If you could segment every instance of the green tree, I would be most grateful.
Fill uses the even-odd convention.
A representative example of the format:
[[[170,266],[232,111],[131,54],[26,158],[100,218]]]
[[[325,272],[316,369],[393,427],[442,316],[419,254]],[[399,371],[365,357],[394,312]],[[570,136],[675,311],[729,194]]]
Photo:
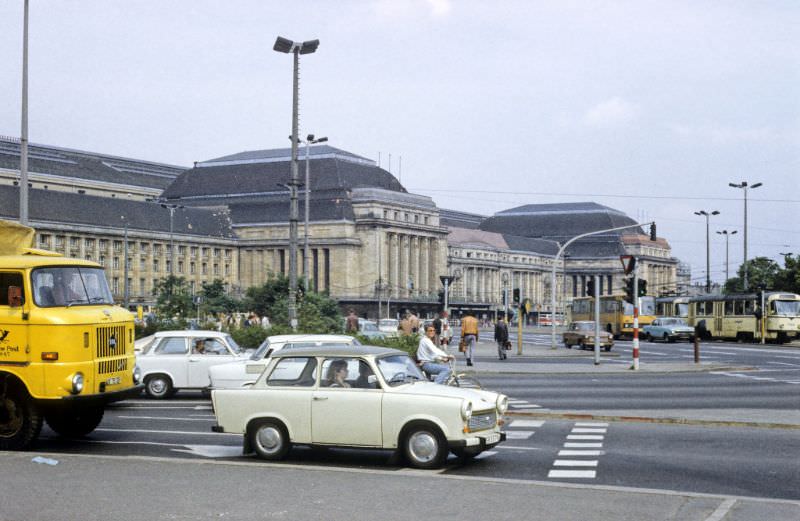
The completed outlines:
[[[784,257],[784,267],[780,270],[775,279],[775,289],[777,290],[795,293],[800,293],[800,257],[794,256],[790,254]]]
[[[342,316],[336,301],[323,294],[312,292],[305,294],[298,292],[297,301],[298,333],[337,333],[342,331]],[[261,286],[248,288],[243,304],[243,309],[254,312],[261,316],[268,316],[273,326],[270,330],[270,334],[278,334],[271,331],[275,328],[281,328],[288,323],[288,297],[289,283],[288,278],[280,276],[267,282]]]
[[[154,292],[157,297],[157,308],[159,316],[163,319],[171,320],[173,317],[184,318],[191,315],[193,305],[191,296],[186,279],[183,277],[177,277],[172,274],[167,277],[159,280],[154,287]]]
[[[246,291],[245,297],[242,303],[242,309],[249,311],[253,311],[260,316],[265,315],[269,317],[271,322],[279,323],[281,320],[276,314],[275,306],[279,300],[287,298],[289,286],[289,279],[284,276],[279,276],[268,281],[261,286],[250,287]],[[288,322],[288,319],[283,318],[282,324]]]
[[[741,265],[737,271],[738,277],[732,278],[727,281],[724,289],[726,293],[738,293],[758,290],[758,288],[763,287],[770,289],[778,289],[776,285],[779,281],[779,276],[781,269],[778,263],[766,257],[758,257],[747,260],[748,288],[743,288],[744,272],[744,264]]]
[[[230,313],[239,309],[240,303],[226,294],[224,284],[221,279],[216,279],[211,283],[203,282],[202,287],[203,302],[200,309],[205,313],[215,315],[219,313]]]

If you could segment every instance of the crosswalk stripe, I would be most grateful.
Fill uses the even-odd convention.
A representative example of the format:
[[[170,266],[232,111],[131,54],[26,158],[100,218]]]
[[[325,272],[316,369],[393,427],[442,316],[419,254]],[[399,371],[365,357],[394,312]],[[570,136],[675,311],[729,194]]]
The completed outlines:
[[[556,466],[582,467],[597,467],[598,463],[598,460],[556,460],[553,465]]]
[[[603,440],[605,436],[601,435],[573,435],[571,434],[567,436],[567,439],[572,440]]]
[[[589,471],[583,470],[551,470],[548,474],[548,478],[596,478],[596,471],[594,470]]]
[[[597,434],[605,434],[608,430],[605,428],[586,428],[574,427],[571,432],[574,433]]]
[[[539,420],[530,420],[514,419],[509,426],[511,428],[518,428],[516,427],[525,428],[537,428],[541,427],[546,422]]]
[[[568,442],[564,444],[564,448],[602,448],[603,444],[601,443],[572,443]]]
[[[506,435],[507,439],[513,439],[517,440],[524,439],[529,439],[533,435],[535,431],[515,431],[507,430]]]
[[[558,452],[558,456],[602,456],[604,453],[604,451],[598,450],[561,450]]]
[[[575,425],[577,427],[608,427],[609,424],[604,422],[576,422]]]

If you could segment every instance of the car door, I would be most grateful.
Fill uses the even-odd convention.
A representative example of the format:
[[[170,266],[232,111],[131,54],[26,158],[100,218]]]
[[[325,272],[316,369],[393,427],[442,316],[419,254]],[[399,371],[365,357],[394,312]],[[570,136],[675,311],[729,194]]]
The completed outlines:
[[[175,388],[182,388],[187,387],[188,379],[187,363],[189,351],[186,338],[179,336],[173,336],[171,337],[163,337],[155,348],[149,353],[141,357],[138,363],[141,365],[144,375],[156,373],[168,374],[171,378]]]
[[[313,393],[311,407],[312,443],[325,444],[381,447],[383,443],[381,425],[381,410],[383,391],[378,385],[372,386],[355,387],[359,381],[367,381],[372,370],[367,361],[356,358],[346,358],[336,357],[323,360],[319,387]],[[347,364],[347,376],[346,380],[351,387],[331,387],[331,364],[338,360],[345,360]],[[365,374],[365,366],[369,373]]]
[[[211,366],[233,361],[235,360],[235,356],[221,340],[216,338],[203,338],[204,348],[202,353],[193,348],[188,360],[188,383],[187,387],[196,388],[204,388],[210,385],[209,371],[208,370]]]

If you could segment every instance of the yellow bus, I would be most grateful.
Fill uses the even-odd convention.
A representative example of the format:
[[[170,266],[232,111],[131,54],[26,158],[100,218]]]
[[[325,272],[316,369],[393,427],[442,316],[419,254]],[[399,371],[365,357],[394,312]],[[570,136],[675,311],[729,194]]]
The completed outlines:
[[[623,295],[607,295],[600,297],[600,323],[602,327],[616,338],[633,336],[633,305],[626,301]],[[570,306],[570,321],[594,321],[594,297],[575,297]],[[651,296],[644,296],[640,299],[639,318],[639,328],[649,324],[655,319],[655,298]]]
[[[94,430],[102,419],[105,405],[140,390],[134,354],[133,314],[115,305],[101,266],[89,261],[65,258],[55,253],[31,248],[34,230],[0,220],[0,356],[0,450],[15,450],[27,448],[38,436],[44,421],[58,434],[70,437],[82,436]]]
[[[800,337],[800,295],[786,292],[768,292],[763,295],[766,313],[761,310],[762,294],[716,295],[709,295],[694,297],[690,300],[688,323],[696,328],[700,337],[707,340],[716,339],[734,339],[744,342],[760,341],[763,335],[766,340],[784,343]]]

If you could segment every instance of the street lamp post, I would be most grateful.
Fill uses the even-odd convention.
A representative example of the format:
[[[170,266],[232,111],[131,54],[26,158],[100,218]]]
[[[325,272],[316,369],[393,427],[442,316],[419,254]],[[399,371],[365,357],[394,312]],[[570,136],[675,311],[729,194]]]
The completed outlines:
[[[288,316],[291,327],[296,331],[297,325],[296,294],[297,290],[297,255],[298,239],[297,235],[298,215],[298,208],[297,191],[299,183],[298,176],[298,166],[297,157],[298,139],[299,58],[299,54],[307,54],[315,52],[319,44],[319,40],[313,40],[302,42],[297,42],[278,36],[272,49],[278,52],[293,54],[293,90],[291,152],[291,176],[288,185],[290,192],[289,239],[290,246],[289,275]]]
[[[23,50],[22,77],[22,94],[20,154],[20,224],[25,225],[29,225],[29,203],[28,199],[29,195],[28,182],[28,40],[29,0],[25,0],[24,5]]]
[[[729,237],[737,233],[737,231],[735,230],[729,232],[728,230],[716,231],[716,233],[725,236],[726,251],[725,260],[725,275],[726,283],[729,279]]]
[[[185,206],[176,204],[160,203],[161,207],[168,209],[170,214],[170,227],[169,231],[170,249],[170,260],[168,272],[171,277],[174,270],[174,260],[175,256],[174,241],[174,214],[176,209],[181,209]]]
[[[710,268],[710,216],[719,214],[720,212],[715,210],[710,212],[703,210],[695,211],[694,214],[700,216],[704,216],[706,220],[706,292],[710,293],[711,289]]]
[[[305,140],[306,150],[305,193],[304,224],[304,254],[303,271],[305,279],[304,284],[306,294],[309,290],[309,280],[310,276],[309,267],[309,227],[310,205],[310,145],[325,142],[329,139],[327,137],[323,137],[315,139],[314,134],[309,134]]]
[[[127,311],[129,304],[129,282],[128,284],[129,271],[128,254],[129,256],[128,243],[128,221],[124,216],[120,216],[124,223],[124,247],[123,251],[124,255],[124,261],[123,276],[124,280],[123,285],[123,301],[124,307]]]
[[[744,226],[743,237],[744,251],[743,274],[743,290],[747,291],[749,286],[748,281],[748,258],[747,245],[748,241],[747,228],[748,217],[747,196],[748,188],[753,189],[760,187],[763,183],[760,182],[750,185],[745,181],[738,183],[729,183],[729,186],[735,188],[739,188],[743,190],[744,198]]]

